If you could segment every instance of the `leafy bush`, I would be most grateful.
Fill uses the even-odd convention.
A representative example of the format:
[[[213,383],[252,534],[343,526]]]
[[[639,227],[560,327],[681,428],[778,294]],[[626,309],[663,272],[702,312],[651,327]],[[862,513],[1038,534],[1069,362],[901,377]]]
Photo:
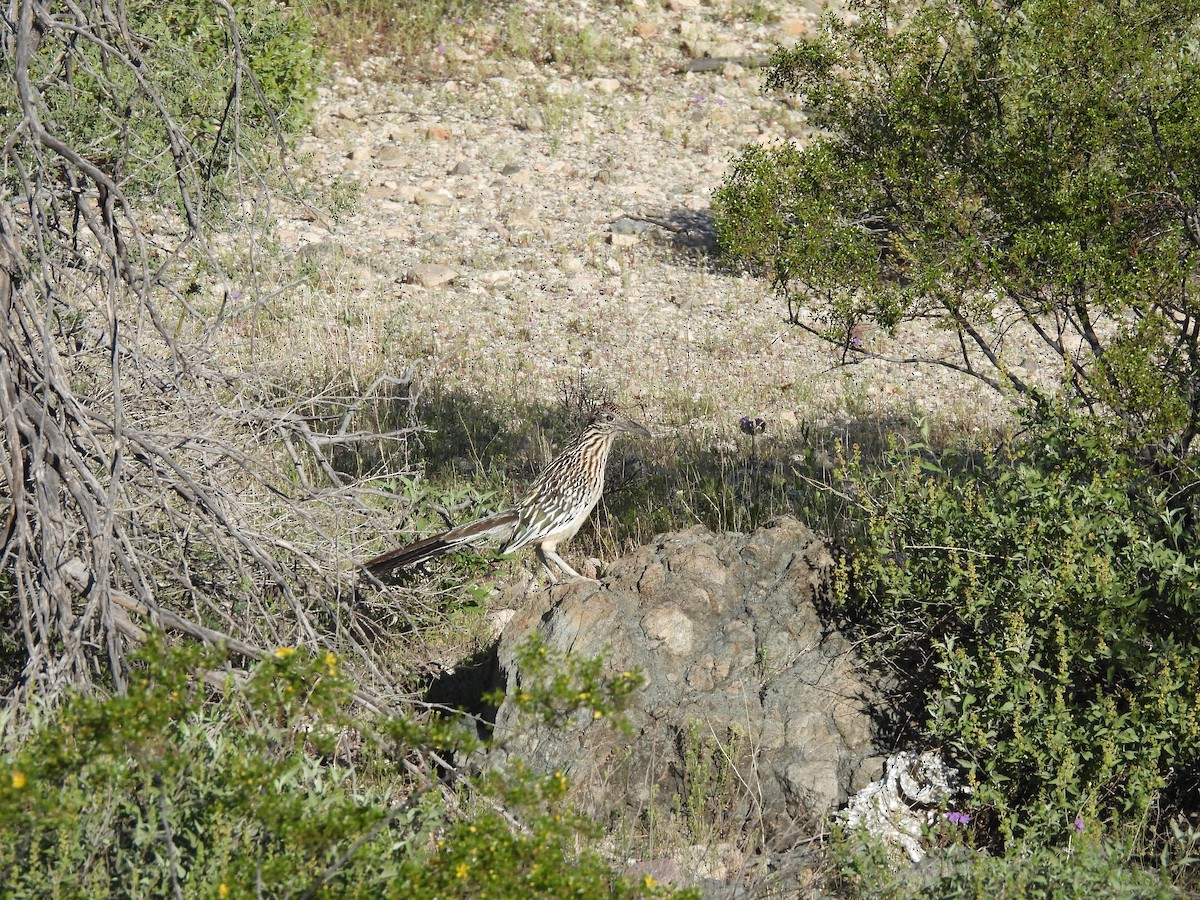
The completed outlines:
[[[1050,898],[1057,900],[1148,900],[1180,896],[1171,882],[1177,868],[1169,864],[1145,867],[1130,865],[1131,849],[1103,838],[1080,840],[1071,848],[1030,845],[999,857],[980,854],[956,844],[933,851],[920,865],[896,870],[886,850],[877,844],[864,843],[852,834],[835,843],[834,854],[839,868],[833,880],[840,896],[878,900],[900,900],[923,897],[950,900],[1003,897]]]
[[[819,39],[775,53],[768,77],[768,89],[798,94],[818,134],[801,148],[788,143],[746,149],[714,201],[722,248],[743,261],[770,269],[798,324],[841,347],[849,358],[887,354],[860,339],[865,322],[891,332],[904,321],[932,322],[956,334],[958,347],[920,360],[969,374],[995,386],[1035,394],[1040,388],[1008,355],[1014,333],[1038,341],[1080,405],[1122,422],[1121,441],[1182,455],[1200,432],[1200,352],[1195,295],[1200,243],[1200,46],[1195,42],[1200,0],[1150,0],[1132,7],[1126,0],[936,0],[926,3],[852,2],[856,17],[829,17]]]
[[[103,17],[99,6],[61,9],[65,22],[46,28],[28,64],[34,104],[57,138],[114,178],[130,197],[154,197],[172,194],[177,179],[190,184],[223,174],[240,158],[262,159],[263,149],[277,146],[277,136],[293,133],[306,123],[322,62],[310,22],[301,11],[269,0],[250,0],[233,5],[236,33],[224,8],[216,3],[140,0],[125,4],[121,22]],[[0,128],[11,134],[21,115],[19,104],[0,104]],[[12,59],[0,61],[0,76],[14,84]]]
[[[938,463],[919,453],[897,453],[886,472],[865,479],[863,529],[851,547],[842,601],[846,610],[874,638],[873,653],[894,665],[923,710],[926,736],[966,769],[975,792],[976,822],[1007,839],[1035,835],[1057,841],[1071,835],[1077,822],[1142,823],[1153,808],[1169,816],[1200,801],[1200,544],[1193,521],[1168,510],[1165,497],[1133,462],[1104,443],[1078,442],[1068,421],[1036,430],[1022,444],[976,460],[945,458]]]
[[[281,648],[239,685],[229,675],[221,691],[203,685],[225,667],[223,653],[195,648],[168,650],[153,644],[138,660],[127,695],[101,699],[75,696],[0,762],[0,877],[6,897],[140,895],[230,896],[279,895],[309,890],[316,894],[401,897],[658,896],[652,885],[624,883],[594,852],[577,853],[580,839],[592,835],[593,825],[572,814],[562,799],[568,786],[563,776],[536,777],[521,769],[479,783],[448,805],[438,779],[414,780],[406,763],[429,753],[470,749],[474,742],[461,727],[402,718],[372,719],[351,706],[352,684],[342,676],[335,655]],[[597,700],[610,697],[600,685]]]

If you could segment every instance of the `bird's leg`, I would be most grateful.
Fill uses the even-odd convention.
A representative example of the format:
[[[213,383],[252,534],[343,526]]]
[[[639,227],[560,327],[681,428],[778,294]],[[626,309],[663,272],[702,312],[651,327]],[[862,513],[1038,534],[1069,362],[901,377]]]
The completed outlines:
[[[580,574],[567,564],[557,553],[553,546],[543,544],[538,547],[539,556],[542,560],[543,564],[549,572],[548,560],[554,563],[561,571],[565,575],[578,579],[598,583],[596,579],[589,578]]]
[[[546,573],[549,578],[552,585],[559,583],[559,574],[554,571],[550,566],[547,556],[541,545],[537,545],[535,549],[536,554]]]

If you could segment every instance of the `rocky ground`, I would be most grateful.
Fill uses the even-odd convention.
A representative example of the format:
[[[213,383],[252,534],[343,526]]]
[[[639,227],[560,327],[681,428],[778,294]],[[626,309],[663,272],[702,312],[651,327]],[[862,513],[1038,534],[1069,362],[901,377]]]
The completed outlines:
[[[584,378],[641,407],[651,422],[733,424],[743,415],[762,416],[779,427],[898,411],[971,427],[992,416],[999,400],[976,382],[938,370],[868,364],[839,369],[835,352],[785,323],[786,310],[766,279],[731,270],[712,251],[711,198],[744,144],[809,139],[804,110],[764,93],[756,60],[813,32],[823,8],[819,1],[762,3],[731,0],[519,5],[484,22],[456,22],[454,36],[412,66],[381,56],[337,68],[320,96],[311,133],[300,142],[293,173],[299,185],[327,203],[318,215],[299,206],[285,209],[272,236],[283,258],[296,258],[312,279],[275,301],[273,335],[279,365],[362,375],[416,363],[446,388],[533,403],[553,402],[563,383]],[[555,50],[556,61],[524,58],[514,35],[522,29]],[[948,346],[949,334],[912,333],[891,341],[902,349]]]

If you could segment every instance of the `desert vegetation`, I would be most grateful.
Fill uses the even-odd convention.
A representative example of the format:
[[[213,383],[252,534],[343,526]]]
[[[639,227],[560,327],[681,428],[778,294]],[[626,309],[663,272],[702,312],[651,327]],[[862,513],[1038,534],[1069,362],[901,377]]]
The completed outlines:
[[[756,895],[927,896],[1181,896],[1200,888],[1200,540],[1196,518],[1200,342],[1196,303],[1200,4],[1114,0],[867,2],[829,11],[767,0],[494,4],[462,0],[52,4],[15,0],[0,13],[0,470],[5,531],[0,560],[0,882],[7,896],[669,896],[699,892],[626,873],[629,858],[734,844],[749,859],[762,847],[710,818],[734,775],[699,751],[688,805],[669,823],[624,822],[612,833],[570,811],[567,778],[510,767],[481,777],[466,764],[487,740],[486,719],[428,697],[430,680],[488,649],[496,586],[522,576],[523,562],[472,552],[408,581],[382,585],[358,566],[389,543],[504,504],[600,398],[638,405],[657,438],[610,461],[608,498],[570,552],[609,560],[660,532],[696,524],[746,532],[787,511],[830,537],[839,555],[828,620],[854,636],[895,702],[898,742],[937,749],[968,778],[971,796],[931,835],[939,863],[915,870],[831,821],[801,873],[758,863],[726,877]],[[600,660],[561,657],[527,646],[525,714],[553,722],[583,710],[616,721],[637,693],[639,673],[607,674]],[[471,203],[495,197],[497,224],[468,233],[456,266],[477,271],[482,288],[447,294],[371,264],[396,243],[450,255]],[[632,179],[637,197],[674,178],[674,208],[580,239],[569,216],[594,191]],[[398,124],[377,182],[349,166],[333,178],[318,143],[372,127],[365,84]],[[471,176],[481,157],[462,157],[445,183],[392,175],[455,129],[488,149],[502,183]],[[628,174],[620,157],[626,137],[662,169]],[[725,141],[746,145],[727,170],[703,169]],[[386,232],[377,221],[405,190],[405,204]],[[712,76],[687,69],[695,59],[718,60]]]

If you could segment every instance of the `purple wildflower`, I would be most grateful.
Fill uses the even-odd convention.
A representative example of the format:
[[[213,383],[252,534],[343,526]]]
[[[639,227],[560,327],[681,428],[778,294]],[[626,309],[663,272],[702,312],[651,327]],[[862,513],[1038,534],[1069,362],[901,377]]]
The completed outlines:
[[[1074,820],[1073,826],[1075,834],[1080,834],[1084,831],[1085,825],[1083,818],[1081,816],[1077,816]]]
[[[971,814],[957,811],[952,811],[945,814],[946,819],[953,825],[960,826],[964,826],[970,823],[971,819]]]
[[[766,423],[764,419],[760,417],[752,418],[748,416],[743,416],[739,421],[739,427],[744,433],[753,435],[765,431]]]

